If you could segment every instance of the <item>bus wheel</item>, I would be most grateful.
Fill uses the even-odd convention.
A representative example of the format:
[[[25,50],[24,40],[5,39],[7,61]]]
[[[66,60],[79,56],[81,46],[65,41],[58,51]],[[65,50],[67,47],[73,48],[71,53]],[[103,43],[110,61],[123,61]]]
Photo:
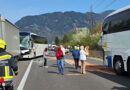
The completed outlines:
[[[130,77],[130,60],[129,60],[127,65],[128,69],[128,74]]]
[[[119,75],[122,75],[124,72],[124,68],[123,61],[121,57],[116,57],[114,63],[114,68],[115,72]]]

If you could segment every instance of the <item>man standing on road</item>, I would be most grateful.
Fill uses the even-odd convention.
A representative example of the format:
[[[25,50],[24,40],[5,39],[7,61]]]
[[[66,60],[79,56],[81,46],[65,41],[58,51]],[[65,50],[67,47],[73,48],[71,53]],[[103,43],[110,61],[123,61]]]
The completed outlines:
[[[64,66],[66,64],[65,57],[65,47],[64,49],[63,45],[60,46],[63,53],[63,58]]]
[[[64,75],[64,68],[63,57],[63,53],[61,49],[61,47],[58,47],[56,51],[56,54],[58,67],[59,74],[60,74]]]
[[[12,81],[13,77],[13,73],[12,70],[13,70],[15,75],[18,75],[18,67],[14,58],[12,55],[5,51],[6,49],[6,44],[4,40],[0,40],[0,85],[1,83],[0,88],[5,88],[5,90],[13,90],[13,79]]]
[[[75,64],[75,68],[78,69],[79,65],[79,60],[80,52],[77,48],[77,46],[74,47],[76,48],[72,51],[72,55],[74,59]]]

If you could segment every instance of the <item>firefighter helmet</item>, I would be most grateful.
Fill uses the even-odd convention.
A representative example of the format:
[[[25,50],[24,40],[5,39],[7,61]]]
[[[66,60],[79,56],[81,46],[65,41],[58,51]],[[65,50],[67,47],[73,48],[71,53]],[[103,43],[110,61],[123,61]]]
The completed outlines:
[[[6,42],[4,40],[0,40],[0,48],[5,49],[6,49]]]

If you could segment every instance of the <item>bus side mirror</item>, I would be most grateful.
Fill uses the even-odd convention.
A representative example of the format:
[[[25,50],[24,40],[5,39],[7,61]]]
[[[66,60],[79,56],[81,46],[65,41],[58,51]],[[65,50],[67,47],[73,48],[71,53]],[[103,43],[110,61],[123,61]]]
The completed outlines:
[[[100,33],[100,38],[102,38],[103,34],[103,32]]]

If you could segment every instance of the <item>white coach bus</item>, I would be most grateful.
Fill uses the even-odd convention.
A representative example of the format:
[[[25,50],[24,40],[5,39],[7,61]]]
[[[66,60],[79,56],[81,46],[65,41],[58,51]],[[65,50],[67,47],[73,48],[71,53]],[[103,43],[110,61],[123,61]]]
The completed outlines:
[[[43,53],[44,49],[48,47],[47,40],[45,37],[42,37],[37,35],[33,33],[24,31],[25,32],[20,32],[20,46],[21,54],[22,58],[32,58],[43,55]]]
[[[104,50],[104,53],[105,59],[106,57],[109,62],[109,65],[111,62],[111,67],[113,67],[116,73],[119,74],[123,74],[125,71],[129,73],[130,75],[130,5],[126,7],[113,12],[107,16],[104,20],[103,26],[102,28],[103,32],[102,37],[102,46]]]

